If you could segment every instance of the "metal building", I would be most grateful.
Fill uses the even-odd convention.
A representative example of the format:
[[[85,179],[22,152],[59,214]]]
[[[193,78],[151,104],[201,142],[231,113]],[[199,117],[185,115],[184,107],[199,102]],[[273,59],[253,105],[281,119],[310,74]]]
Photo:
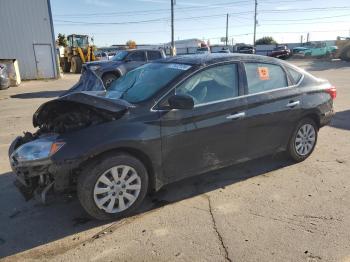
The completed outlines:
[[[0,59],[17,59],[22,80],[24,79],[57,78],[59,71],[57,60],[53,24],[51,11],[50,0],[0,0]]]

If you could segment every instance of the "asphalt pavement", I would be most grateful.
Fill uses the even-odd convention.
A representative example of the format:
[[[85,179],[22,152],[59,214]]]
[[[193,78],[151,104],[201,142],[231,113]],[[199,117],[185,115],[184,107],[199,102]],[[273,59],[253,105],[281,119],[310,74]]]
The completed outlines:
[[[92,221],[80,206],[75,195],[56,196],[45,206],[35,201],[25,202],[13,184],[14,177],[11,172],[7,157],[7,150],[10,142],[24,131],[34,131],[31,121],[32,115],[40,104],[55,97],[78,81],[78,75],[69,74],[58,80],[40,81],[25,81],[19,86],[0,92],[0,257],[6,261],[29,261],[34,260],[51,261],[343,261],[350,261],[350,63],[339,61],[295,60],[291,62],[304,68],[319,77],[328,79],[336,86],[338,93],[335,103],[336,114],[330,126],[321,129],[316,149],[309,159],[299,164],[292,163],[282,155],[270,156],[195,177],[168,186],[146,200],[145,204],[137,215],[109,223]]]

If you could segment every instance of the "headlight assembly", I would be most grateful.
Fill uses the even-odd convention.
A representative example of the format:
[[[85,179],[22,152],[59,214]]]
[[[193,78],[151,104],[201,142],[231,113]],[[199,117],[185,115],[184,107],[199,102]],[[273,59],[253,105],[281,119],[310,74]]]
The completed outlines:
[[[18,162],[30,161],[44,159],[49,157],[55,154],[65,143],[63,142],[56,142],[48,140],[49,139],[41,138],[43,139],[38,139],[28,143],[24,144],[14,151],[11,157],[15,158]]]

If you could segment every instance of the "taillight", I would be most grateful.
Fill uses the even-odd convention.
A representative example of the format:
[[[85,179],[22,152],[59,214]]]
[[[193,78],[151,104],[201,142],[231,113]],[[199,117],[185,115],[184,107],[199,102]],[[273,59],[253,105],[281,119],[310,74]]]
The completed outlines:
[[[336,88],[333,86],[330,87],[325,90],[329,95],[330,95],[332,99],[335,99],[336,97],[337,91],[336,93]]]

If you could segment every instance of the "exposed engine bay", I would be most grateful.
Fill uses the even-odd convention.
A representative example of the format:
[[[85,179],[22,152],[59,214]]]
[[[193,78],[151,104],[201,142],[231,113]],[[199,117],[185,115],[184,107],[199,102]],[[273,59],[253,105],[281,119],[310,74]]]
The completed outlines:
[[[9,149],[9,154],[11,166],[17,176],[16,185],[27,199],[31,199],[34,195],[38,195],[44,203],[47,191],[54,186],[56,192],[66,188],[70,181],[71,177],[66,175],[61,175],[70,171],[69,164],[65,164],[66,171],[62,165],[53,163],[50,158],[53,147],[65,143],[56,138],[60,135],[91,126],[118,119],[124,115],[127,110],[131,105],[125,101],[106,98],[93,92],[72,93],[45,103],[37,110],[33,116],[33,126],[39,128],[35,133],[25,132],[23,136],[18,137],[14,140]],[[36,151],[28,146],[34,143],[41,143],[41,148],[45,144],[50,144],[46,158],[42,158],[37,160],[26,160],[26,165],[22,166],[20,157],[17,152],[23,150],[19,147],[23,145],[30,150],[34,150],[33,155],[37,154]],[[36,145],[39,149],[40,146]]]

